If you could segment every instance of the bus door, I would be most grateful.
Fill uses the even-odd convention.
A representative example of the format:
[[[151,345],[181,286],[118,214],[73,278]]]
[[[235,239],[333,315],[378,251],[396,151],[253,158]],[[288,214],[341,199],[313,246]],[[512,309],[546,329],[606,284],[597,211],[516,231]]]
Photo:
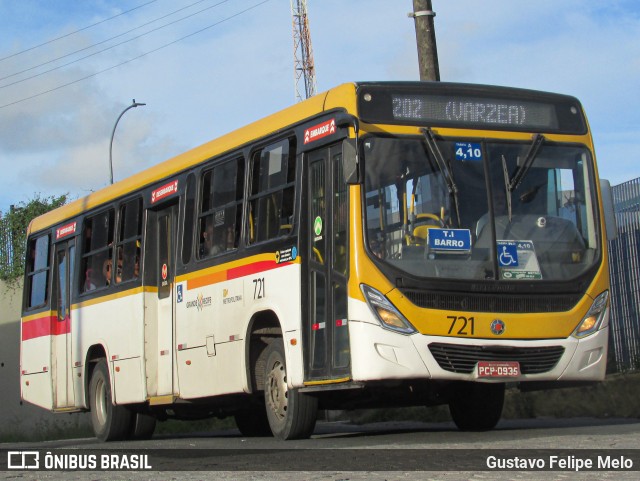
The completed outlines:
[[[144,273],[145,284],[153,288],[146,294],[145,315],[145,360],[147,380],[147,392],[150,397],[165,396],[174,394],[174,309],[173,289],[175,272],[175,259],[177,232],[177,203],[158,210],[148,212],[145,250]]]
[[[55,244],[55,270],[53,286],[53,293],[54,315],[51,321],[51,355],[53,399],[53,409],[74,406],[74,396],[71,361],[72,357],[71,302],[71,292],[73,292],[73,277],[75,253],[75,238]]]
[[[348,193],[342,170],[342,144],[338,143],[308,153],[307,185],[306,225],[307,237],[306,246],[309,275],[304,331],[306,343],[305,376],[308,381],[334,380],[348,378],[350,374],[350,356],[347,317],[348,221]]]

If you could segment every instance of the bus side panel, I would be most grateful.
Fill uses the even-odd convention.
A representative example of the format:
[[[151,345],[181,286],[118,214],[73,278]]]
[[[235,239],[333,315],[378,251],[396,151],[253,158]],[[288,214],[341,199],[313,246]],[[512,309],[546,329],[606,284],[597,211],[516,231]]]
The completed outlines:
[[[51,336],[46,335],[21,341],[21,398],[26,401],[49,410],[53,409],[52,375],[51,372]],[[24,335],[24,325],[23,327],[23,337]]]
[[[21,329],[21,371],[27,374],[36,373],[51,369],[51,325],[55,320],[55,316],[50,311],[39,315],[31,316],[22,320]]]
[[[113,361],[113,367],[114,379],[113,383],[115,391],[115,396],[118,404],[134,403],[141,402],[146,399],[146,394],[145,383],[141,382],[144,378],[144,373],[140,356],[133,358]]]
[[[22,394],[22,399],[33,404],[49,410],[53,409],[52,379],[50,372],[41,372],[22,376],[22,384],[21,388]]]
[[[177,355],[178,371],[181,386],[180,395],[181,399],[188,399],[243,392],[243,387],[246,383],[246,376],[242,368],[245,364],[240,362],[244,355],[244,343],[239,341],[218,344],[215,348],[216,356],[211,355],[211,350],[204,346],[178,351]]]
[[[264,311],[273,311],[280,321],[284,338],[291,339],[293,332],[299,332],[300,318],[300,263],[275,264],[275,254],[266,256],[262,255],[247,259],[243,262],[222,266],[213,273],[205,273],[179,285],[183,293],[182,300],[178,297],[176,310],[177,362],[178,375],[180,382],[180,397],[186,399],[233,393],[249,392],[245,354],[246,335],[249,323],[253,316]],[[286,343],[287,357],[292,360],[288,369],[288,381],[293,385],[302,385],[303,373],[301,341],[294,347]],[[203,285],[204,279],[212,280],[210,284]]]
[[[108,362],[113,363],[124,360],[136,359],[134,368],[132,363],[126,363],[126,369],[115,370],[115,364],[110,366],[112,390],[115,404],[135,402],[144,402],[146,398],[146,385],[142,363],[144,358],[143,321],[143,306],[142,293],[135,289],[135,294],[124,294],[93,303],[89,303],[76,309],[73,316],[74,324],[73,329],[76,334],[74,349],[72,353],[74,365],[85,364],[88,350],[95,345],[101,345],[105,348]],[[82,394],[75,399],[85,399]]]

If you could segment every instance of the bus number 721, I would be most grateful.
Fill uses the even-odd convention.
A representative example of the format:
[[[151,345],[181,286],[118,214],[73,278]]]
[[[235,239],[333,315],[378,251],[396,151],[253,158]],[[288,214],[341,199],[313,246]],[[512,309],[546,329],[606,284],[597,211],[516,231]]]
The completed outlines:
[[[457,325],[459,326],[457,333],[459,335],[474,335],[474,317],[454,316],[447,316],[447,318],[452,320],[450,327],[448,331],[448,335],[452,333]]]

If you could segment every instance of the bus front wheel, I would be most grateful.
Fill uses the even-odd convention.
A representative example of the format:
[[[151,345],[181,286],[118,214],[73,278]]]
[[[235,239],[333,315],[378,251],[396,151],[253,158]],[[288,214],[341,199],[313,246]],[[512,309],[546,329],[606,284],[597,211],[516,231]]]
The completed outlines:
[[[131,412],[124,406],[117,406],[112,403],[112,394],[107,362],[105,359],[101,359],[96,365],[93,371],[89,387],[89,398],[92,424],[95,435],[101,441],[123,440],[128,437],[131,424]]]
[[[455,386],[449,402],[449,408],[452,419],[459,429],[465,431],[484,431],[493,429],[500,419],[503,410],[505,387],[504,383],[496,384],[473,382],[461,382]]]
[[[314,429],[317,416],[318,405],[317,398],[300,392],[295,389],[288,389],[287,382],[287,375],[283,341],[277,338],[269,346],[265,355],[266,363],[264,380],[265,384],[264,388],[265,404],[268,421],[272,432],[275,437],[282,440],[303,439],[310,437]]]

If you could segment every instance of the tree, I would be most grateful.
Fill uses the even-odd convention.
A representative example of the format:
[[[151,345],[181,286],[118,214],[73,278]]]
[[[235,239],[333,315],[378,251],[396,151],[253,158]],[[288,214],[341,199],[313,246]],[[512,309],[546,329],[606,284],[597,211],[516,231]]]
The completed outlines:
[[[34,198],[26,203],[22,202],[16,206],[12,206],[9,212],[0,216],[0,279],[10,282],[20,279],[24,273],[24,264],[26,244],[26,235],[29,224],[33,219],[66,203],[68,194],[64,194],[58,197],[54,196],[41,198],[38,193]]]

